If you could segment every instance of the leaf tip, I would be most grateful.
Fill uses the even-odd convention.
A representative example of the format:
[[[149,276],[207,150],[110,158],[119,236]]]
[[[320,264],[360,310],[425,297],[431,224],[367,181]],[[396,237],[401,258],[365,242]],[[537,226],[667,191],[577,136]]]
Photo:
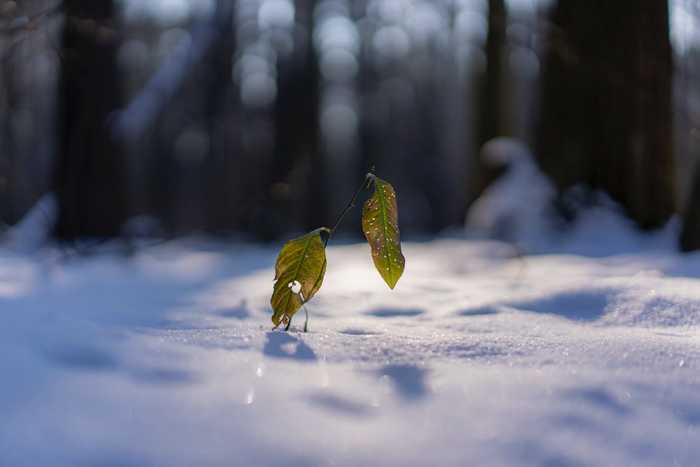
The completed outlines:
[[[393,290],[396,286],[401,276],[401,274],[399,274],[399,275],[395,277],[391,276],[385,278],[385,281],[390,289]]]

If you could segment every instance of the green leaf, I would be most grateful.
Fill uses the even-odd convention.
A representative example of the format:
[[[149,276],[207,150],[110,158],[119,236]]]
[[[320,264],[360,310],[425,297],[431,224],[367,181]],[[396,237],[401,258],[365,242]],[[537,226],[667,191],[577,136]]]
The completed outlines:
[[[278,256],[275,267],[275,282],[271,299],[271,304],[273,311],[272,321],[276,327],[282,324],[287,324],[301,306],[312,298],[320,288],[326,271],[325,241],[322,235],[327,235],[330,230],[326,228],[320,228],[298,238],[288,241],[281,250]]]
[[[404,271],[405,259],[401,251],[400,237],[398,223],[398,211],[395,191],[391,184],[374,176],[375,192],[364,204],[362,215],[362,229],[371,248],[372,259],[376,268],[389,287],[393,289]]]

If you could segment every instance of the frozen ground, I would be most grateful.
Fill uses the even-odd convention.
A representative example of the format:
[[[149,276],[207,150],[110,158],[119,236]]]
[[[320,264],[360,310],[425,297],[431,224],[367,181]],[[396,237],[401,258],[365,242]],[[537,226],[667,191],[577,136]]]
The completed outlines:
[[[677,256],[662,233],[651,239],[624,233],[607,227],[607,238],[620,253],[608,253],[592,234],[557,244],[558,250],[513,259],[509,244],[451,238],[405,245],[406,271],[395,291],[389,291],[373,269],[366,244],[331,246],[325,285],[310,305],[310,332],[271,332],[269,306],[276,249],[190,240],[144,248],[129,258],[107,255],[62,258],[49,249],[35,255],[0,253],[0,467],[21,467],[330,465],[427,466],[697,466],[700,454],[700,256]]]

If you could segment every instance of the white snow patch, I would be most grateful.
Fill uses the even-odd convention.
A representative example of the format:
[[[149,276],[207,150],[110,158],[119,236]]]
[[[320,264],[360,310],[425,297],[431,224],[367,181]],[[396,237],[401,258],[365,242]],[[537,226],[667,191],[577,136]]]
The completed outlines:
[[[389,291],[373,267],[366,244],[328,247],[328,271],[322,289],[307,305],[311,317],[309,334],[298,332],[304,317],[296,317],[291,332],[271,331],[269,302],[277,248],[186,240],[143,248],[130,258],[106,254],[58,260],[55,252],[44,250],[30,257],[0,250],[0,441],[0,465],[57,467],[107,465],[146,466],[314,465],[461,466],[695,465],[700,455],[700,279],[700,255],[680,255],[660,240],[652,250],[640,235],[621,229],[617,240],[645,248],[620,254],[564,250],[515,257],[511,245],[493,241],[450,239],[405,244],[406,270],[395,291]],[[593,244],[581,235],[578,248]]]
[[[575,213],[575,219],[571,225],[567,225],[555,215],[553,207],[556,191],[550,180],[538,168],[534,158],[525,145],[517,140],[503,137],[491,140],[482,148],[482,158],[494,167],[506,167],[506,172],[487,188],[473,204],[467,215],[466,230],[468,236],[474,238],[494,238],[511,243],[520,251],[532,253],[568,253],[587,256],[607,256],[628,252],[653,251],[675,249],[679,231],[678,219],[672,219],[663,229],[650,233],[640,234],[632,222],[624,216],[620,207],[603,192],[587,193],[582,186],[572,187],[565,196]],[[595,204],[588,205],[592,199]]]

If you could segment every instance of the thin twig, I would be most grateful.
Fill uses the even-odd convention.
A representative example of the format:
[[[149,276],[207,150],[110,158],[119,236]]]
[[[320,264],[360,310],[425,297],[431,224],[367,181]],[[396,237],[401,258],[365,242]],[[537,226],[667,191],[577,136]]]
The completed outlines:
[[[368,188],[371,182],[375,177],[371,169],[366,175],[361,185],[358,187],[353,196],[348,203],[337,219],[333,227],[330,231],[324,242],[324,245],[327,246],[328,241],[330,238],[336,231],[344,219],[344,218],[351,209],[355,207],[357,198],[362,190]]]

